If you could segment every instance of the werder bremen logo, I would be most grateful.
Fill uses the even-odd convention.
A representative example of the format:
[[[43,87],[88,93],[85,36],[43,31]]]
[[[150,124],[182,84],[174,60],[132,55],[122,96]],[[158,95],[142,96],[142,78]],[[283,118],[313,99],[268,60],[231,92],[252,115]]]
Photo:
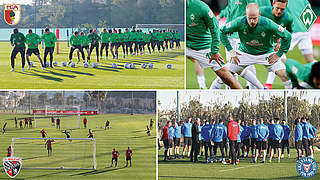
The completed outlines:
[[[304,9],[299,17],[300,21],[302,22],[305,27],[308,32],[315,21],[316,21],[317,17],[315,13],[313,11],[309,3]]]

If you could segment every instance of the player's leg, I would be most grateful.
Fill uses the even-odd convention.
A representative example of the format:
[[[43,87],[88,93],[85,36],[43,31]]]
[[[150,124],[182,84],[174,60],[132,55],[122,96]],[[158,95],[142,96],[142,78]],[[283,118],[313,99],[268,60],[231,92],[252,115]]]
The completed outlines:
[[[100,59],[102,59],[103,51],[103,50],[106,45],[106,43],[102,43],[100,49]]]
[[[298,49],[300,50],[304,57],[307,63],[315,62],[316,61],[313,56],[313,47],[312,43],[311,36],[310,32],[304,32],[302,33],[298,33],[300,41],[298,43]]]
[[[82,56],[83,61],[85,61],[85,55],[82,47],[80,46],[77,48],[79,49]]]
[[[28,65],[28,69],[29,71],[31,67],[30,58],[31,54],[32,55],[31,49],[28,48],[26,54],[26,58]]]
[[[225,164],[225,159],[224,148],[224,144],[225,143],[221,142],[219,144],[220,151],[221,153],[222,163]]]
[[[25,47],[21,47],[23,48],[19,48],[20,56],[21,56],[22,66],[22,73],[24,71],[25,61]]]
[[[71,64],[72,62],[73,53],[76,48],[75,46],[71,46],[69,53],[69,63],[67,64]]]
[[[49,53],[49,48],[47,47],[45,47],[44,58],[44,67],[43,65],[42,69],[43,71],[46,64],[47,60],[47,57]]]
[[[216,156],[217,152],[218,144],[219,143],[215,142],[213,148],[213,160],[214,162],[218,161],[216,160]]]
[[[290,157],[290,149],[289,144],[289,140],[290,139],[286,140],[286,145],[288,157]]]
[[[187,57],[192,60],[190,61],[193,61],[194,65],[194,67],[195,71],[197,75],[197,78],[198,84],[200,88],[201,89],[207,89],[207,87],[205,83],[204,69],[201,66],[199,62],[191,57]]]
[[[192,140],[190,136],[188,139],[188,157],[190,157],[190,153],[192,144]]]
[[[121,44],[123,52],[123,58],[125,58],[126,54],[125,42],[122,42]]]
[[[250,70],[256,77],[256,69],[254,65],[251,65],[246,68],[249,72]],[[255,89],[255,86],[251,83],[248,81],[246,81],[246,85],[247,89]]]
[[[240,156],[241,151],[240,153],[241,145],[241,141],[240,143],[238,142],[237,142],[236,146],[237,156],[236,154],[237,158],[236,156],[237,161],[236,159],[236,164],[239,164]]]
[[[35,51],[35,55],[36,55],[40,62],[42,67],[43,67],[43,63],[42,59],[40,55],[39,49],[36,49]],[[30,64],[28,65],[31,66]],[[29,63],[31,62],[27,62]],[[31,56],[31,55],[30,54],[30,56]]]
[[[53,63],[53,59],[54,47],[51,47],[50,50],[49,54],[50,56],[50,67],[53,68],[53,64],[51,63]]]
[[[271,141],[271,150],[269,160],[270,164],[271,162],[274,154],[275,148],[275,143],[273,139]]]
[[[111,53],[113,57],[113,59],[115,59],[115,55],[113,50],[115,43],[111,43],[110,48]]]
[[[96,52],[97,62],[99,62],[99,43],[96,43],[95,48],[96,48]]]

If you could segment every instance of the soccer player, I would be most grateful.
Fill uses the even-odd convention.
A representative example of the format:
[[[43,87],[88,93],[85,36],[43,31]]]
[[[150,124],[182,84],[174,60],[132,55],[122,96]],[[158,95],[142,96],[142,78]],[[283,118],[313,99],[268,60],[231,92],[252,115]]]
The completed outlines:
[[[311,156],[310,141],[310,135],[312,132],[311,128],[307,122],[306,121],[306,117],[303,117],[302,120],[302,128],[303,132],[302,141],[303,147],[305,151],[305,155],[306,157],[310,157]]]
[[[87,61],[90,65],[90,51],[89,47],[90,39],[89,40],[88,36],[85,35],[84,32],[80,32],[81,44],[82,50],[82,52],[84,48],[85,49],[87,53]],[[80,51],[78,48],[77,54],[78,58],[78,63],[80,60]],[[85,63],[85,61],[82,62]]]
[[[282,158],[284,158],[284,149],[287,148],[288,157],[290,157],[290,153],[289,140],[291,134],[290,129],[290,128],[287,124],[286,120],[282,120],[282,125],[284,132],[284,136],[282,141],[281,143],[282,151],[281,155],[282,153]]]
[[[312,62],[305,65],[300,64],[300,63],[292,59],[289,59],[285,61],[287,77],[291,80],[292,85],[294,89],[306,89],[304,88],[310,89],[314,88],[315,89],[319,89],[320,87],[320,73],[319,75],[320,68],[320,62]],[[301,81],[299,84],[299,80]]]
[[[126,166],[124,167],[128,167],[128,161],[130,161],[130,167],[132,167],[132,157],[133,153],[131,149],[130,148],[129,146],[128,149],[126,151]]]
[[[192,146],[191,150],[190,161],[196,163],[198,162],[198,158],[200,146],[199,136],[200,132],[198,126],[199,128],[200,122],[200,118],[196,118],[196,121],[193,123],[192,128]]]
[[[70,41],[71,46],[69,54],[69,63],[67,64],[71,64],[72,62],[72,58],[74,50],[78,49],[80,52],[82,56],[83,62],[85,62],[85,57],[82,46],[82,36],[79,35],[78,31],[76,31],[75,30],[74,35],[71,36]]]
[[[56,120],[56,128],[58,129],[59,128],[60,130],[60,119],[59,116]]]
[[[117,168],[118,156],[119,158],[120,153],[114,148],[112,152],[112,161],[110,167],[113,167],[113,161],[115,161],[115,168]]]
[[[240,132],[240,128],[238,123],[234,121],[232,116],[230,115],[229,119],[229,123],[227,129],[227,134],[229,141],[230,145],[231,163],[229,164],[236,165],[236,147],[238,136]]]
[[[46,60],[48,53],[50,56],[50,67],[53,68],[52,64],[53,60],[53,55],[54,51],[55,43],[57,40],[56,35],[54,33],[50,32],[49,28],[48,27],[45,29],[45,33],[41,36],[41,40],[43,39],[45,44],[44,61],[44,65],[46,65],[47,60]]]
[[[7,150],[7,157],[11,157],[12,151],[11,146],[9,146]]]
[[[174,125],[174,153],[175,159],[179,159],[179,149],[180,145],[181,131],[182,122],[180,122],[181,124],[179,125],[179,122],[176,122]]]
[[[240,153],[242,152],[240,152],[242,141],[241,136],[242,138],[242,134],[244,130],[243,126],[241,124],[242,120],[240,119],[237,120],[239,127],[240,131],[239,132],[236,144],[236,157],[237,155],[236,159],[237,157],[236,163],[238,166],[240,158]]]
[[[274,153],[275,155],[277,150],[278,152],[278,162],[280,162],[281,154],[281,143],[284,136],[284,131],[282,127],[279,123],[280,123],[280,119],[279,118],[275,118],[276,122],[274,126],[274,134],[273,141],[272,145],[271,154],[269,158],[269,162],[271,163]]]
[[[47,148],[48,153],[48,157],[52,155],[52,142],[56,142],[54,140],[50,139],[48,139],[45,144],[45,148]]]
[[[5,134],[6,130],[7,122],[4,123],[6,124],[4,124],[2,129],[2,133]]]
[[[117,51],[119,44],[119,37],[117,36],[120,36],[116,33],[113,33],[112,31],[110,38],[110,42],[111,42],[110,46],[110,50],[112,54],[114,60],[115,58],[118,59],[118,51]],[[115,49],[115,54],[113,50],[113,49]],[[110,33],[110,30],[109,31]]]
[[[229,71],[221,65],[225,63],[219,52],[219,46],[220,42],[219,33],[219,27],[218,22],[214,16],[213,12],[210,9],[205,3],[199,0],[187,0],[187,18],[186,22],[187,30],[187,48],[186,55],[194,62],[199,86],[202,90],[207,88],[205,82],[204,72],[203,68],[211,68],[215,71],[217,75],[221,77],[225,83],[229,85],[231,88],[242,89],[241,85],[237,82]],[[215,61],[209,64],[209,59]]]
[[[135,27],[132,27],[132,30],[130,34],[130,38],[132,42],[130,48],[131,55],[136,55],[134,54],[138,53],[138,43],[137,41],[138,37],[138,33],[135,29]],[[133,43],[134,45],[134,49],[132,49]]]
[[[151,44],[152,52],[156,51],[155,50],[155,46],[157,45],[155,34],[156,34],[156,30],[154,28],[153,31],[151,34]]]
[[[201,131],[203,126],[204,126],[206,120],[203,120],[198,127],[200,133],[199,134],[200,149],[200,154],[201,152],[200,156],[203,156],[204,149],[203,138],[201,135]]]
[[[28,118],[29,122],[29,128],[32,128],[32,118]]]
[[[54,126],[55,126],[55,120],[53,116],[51,118],[51,125]]]
[[[147,46],[149,53],[150,55],[151,53],[150,45],[151,43],[151,32],[150,30],[149,34],[145,34],[144,37],[144,41]]]
[[[72,140],[70,139],[71,137],[71,133],[69,131],[65,130],[61,132],[64,133],[66,136],[66,140],[67,138],[70,142],[71,144]]]
[[[14,118],[15,122],[15,128],[18,128],[17,124],[18,124],[17,118],[16,117]]]
[[[262,123],[264,122],[263,118],[260,118],[259,122],[258,120],[257,131],[257,145],[255,151],[255,157],[253,163],[257,163],[257,160],[260,150],[263,154],[263,159],[261,163],[265,163],[266,157],[267,142],[269,135],[269,128],[264,124]]]
[[[22,61],[22,72],[24,72],[25,60],[25,42],[26,40],[24,35],[18,31],[18,28],[16,28],[13,30],[13,34],[11,34],[10,41],[11,45],[14,46],[14,47],[11,54],[11,65],[12,69],[9,71],[14,71],[15,66],[15,62],[14,61],[16,57],[17,54],[20,53]]]
[[[88,38],[89,38],[91,43],[90,46],[90,54],[89,58],[90,57],[94,48],[96,49],[97,62],[99,62],[99,42],[100,38],[97,34],[97,33],[94,32],[92,28],[91,30],[90,28]]]
[[[226,129],[224,125],[223,126],[223,121],[224,120],[220,119],[218,124],[215,127],[213,132],[212,130],[213,135],[214,147],[213,146],[214,158],[215,163],[217,161],[216,159],[217,149],[219,146],[220,150],[222,159],[222,164],[226,164],[225,160],[224,147],[223,139],[226,135],[225,129]]]
[[[87,118],[85,116],[83,120],[84,128],[88,127],[87,126]]]
[[[297,159],[298,161],[301,157],[302,159],[302,154],[303,152],[302,147],[303,131],[301,120],[302,119],[298,118],[295,121],[295,126],[296,124],[294,133],[295,143],[295,147],[297,151]]]
[[[247,126],[247,121],[243,121],[243,129],[244,129],[241,136],[242,146],[242,156],[244,157],[248,157],[250,148],[250,130],[251,130],[249,126]]]
[[[23,128],[23,121],[21,119],[19,123],[20,128]]]
[[[173,140],[174,136],[174,128],[172,124],[169,128],[169,144],[168,155],[168,159],[171,159],[171,155],[173,155],[172,152],[172,148],[174,147],[173,142],[174,144]]]
[[[26,53],[26,57],[28,64],[29,65],[28,70],[31,68],[30,59],[29,57],[34,53],[38,58],[41,64],[42,70],[44,70],[45,65],[44,65],[42,60],[40,56],[40,53],[38,47],[39,43],[41,43],[40,38],[40,36],[35,33],[32,32],[32,29],[30,29],[29,28],[28,33],[26,36],[26,43],[28,46],[27,52]]]
[[[42,138],[46,138],[47,134],[43,128],[40,132],[42,136]]]
[[[118,39],[119,37],[118,41],[118,45],[116,50],[117,58],[118,56],[118,50],[120,46],[122,46],[123,52],[123,58],[125,58],[126,51],[125,47],[125,43],[124,40],[125,42],[125,37],[124,33],[121,32],[121,29],[119,29],[118,32],[119,32],[118,35]]]
[[[88,138],[94,138],[92,129],[89,129],[88,133],[89,131],[89,133],[88,136],[89,134]]]
[[[151,132],[149,126],[147,124],[146,129],[147,132],[146,132],[148,136],[151,136]]]
[[[185,155],[185,151],[187,150],[187,155],[188,159],[190,157],[190,153],[192,142],[192,135],[191,131],[192,125],[191,121],[192,119],[193,118],[189,117],[186,123],[183,124],[181,129],[184,139],[184,146],[182,156],[183,159]]]
[[[125,49],[125,51],[127,56],[128,56],[130,48],[131,41],[130,40],[130,31],[129,33],[128,28],[125,28],[124,37],[124,43],[126,51]]]
[[[106,51],[106,61],[108,58],[108,51],[109,47],[110,37],[111,34],[107,32],[106,28],[103,28],[103,30],[100,34],[101,42],[100,55],[100,59],[102,59],[103,53],[104,47]]]
[[[313,124],[311,124],[309,119],[307,117],[307,122],[310,127],[310,132],[311,130],[310,135],[310,142],[311,156],[313,159],[313,155],[314,151],[313,148],[314,142],[315,134],[317,130],[314,126],[311,125]]]
[[[105,125],[105,131],[108,127],[108,129],[111,128],[110,123],[109,119],[108,121],[107,119]]]
[[[25,124],[24,122],[24,128],[28,127],[28,118],[25,118],[24,120]]]
[[[258,135],[257,132],[258,124],[257,126],[256,121],[254,118],[252,121],[252,125],[250,127],[250,132],[251,136],[250,134],[251,140],[251,155],[252,153],[251,157],[254,157],[255,155],[254,150],[258,149],[257,146]],[[260,119],[263,121],[263,118]]]
[[[151,119],[150,120],[150,128],[152,131],[154,121]]]
[[[181,48],[181,43],[180,45],[181,37],[181,32],[180,34],[177,30],[175,33],[176,43],[176,48],[179,49]]]
[[[273,141],[274,137],[274,125],[275,127],[274,122],[274,120],[273,119],[269,122],[268,126],[269,132],[268,140],[267,143],[268,141],[267,148],[267,156],[271,157],[268,155],[270,155],[269,153],[271,148],[272,148]]]
[[[211,160],[213,163],[213,154],[211,142],[212,136],[212,132],[213,128],[212,124],[207,121],[206,121],[204,126],[202,127],[201,134],[202,138],[203,136],[203,141],[205,149],[204,152],[205,150],[205,157],[206,163],[209,163]],[[209,155],[208,153],[209,150]]]
[[[169,157],[168,158],[169,142],[169,127],[171,127],[171,123],[172,125],[171,121],[167,121],[167,123],[164,127],[162,131],[162,135],[161,139],[163,142],[165,150],[164,153],[164,161],[167,161]]]

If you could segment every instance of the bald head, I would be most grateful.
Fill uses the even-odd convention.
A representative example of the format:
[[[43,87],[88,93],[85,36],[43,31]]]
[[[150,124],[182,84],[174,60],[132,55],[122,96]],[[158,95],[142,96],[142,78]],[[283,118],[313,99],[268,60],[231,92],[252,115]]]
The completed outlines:
[[[246,13],[248,24],[252,27],[256,27],[256,26],[258,23],[260,14],[259,9],[259,5],[256,3],[249,3],[246,7]]]

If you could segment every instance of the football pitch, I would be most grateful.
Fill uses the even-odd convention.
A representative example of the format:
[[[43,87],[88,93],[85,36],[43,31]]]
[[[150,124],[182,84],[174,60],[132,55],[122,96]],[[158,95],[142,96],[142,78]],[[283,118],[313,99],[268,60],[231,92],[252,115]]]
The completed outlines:
[[[199,89],[196,74],[194,70],[194,66],[193,62],[189,59],[187,57],[186,66],[186,85],[187,89]],[[266,80],[267,80],[268,72],[266,68],[264,66],[260,65],[255,65],[258,79],[259,79],[262,84],[265,84]],[[287,54],[287,58],[292,58],[298,61],[303,64],[306,64],[304,57],[299,50],[298,50],[296,46],[295,49]],[[206,68],[205,71],[206,84],[209,89],[211,84],[214,80],[215,80],[217,76],[213,70],[209,68]],[[284,89],[284,86],[282,82],[279,77],[276,77],[276,78],[273,84],[273,89]],[[239,81],[243,88],[246,88],[246,82],[242,77],[238,76],[239,77]],[[225,60],[225,49],[221,44],[220,47],[220,52],[222,55]],[[320,51],[320,46],[315,46],[313,47],[319,51]],[[319,57],[315,57],[316,60],[320,60]]]
[[[67,42],[59,42],[59,55],[56,54],[56,48],[54,54],[54,61],[58,61],[58,66],[53,69],[48,68],[44,71],[41,70],[41,65],[34,53],[31,57],[35,67],[27,71],[27,64],[23,73],[21,69],[21,59],[20,52],[17,56],[15,62],[15,72],[10,72],[11,67],[10,60],[12,48],[9,42],[0,42],[0,74],[1,78],[0,83],[2,89],[180,89],[184,88],[184,70],[185,64],[184,47],[184,43],[181,44],[182,49],[176,49],[158,53],[157,51],[150,55],[146,47],[145,55],[141,56],[129,56],[123,59],[122,48],[119,48],[119,60],[113,59],[110,50],[108,60],[106,60],[104,49],[103,53],[103,57],[98,64],[98,68],[93,68],[91,65],[96,62],[96,51],[94,49],[91,55],[91,64],[88,68],[84,68],[82,61],[77,65],[78,59],[75,51],[73,54],[73,60],[76,64],[75,68],[61,66],[63,61],[69,63],[69,55],[70,47],[67,47]],[[135,69],[126,69],[124,66],[125,63],[135,63]],[[153,63],[153,69],[148,68],[144,69],[140,66],[144,63],[146,64]],[[42,60],[44,53],[44,49],[39,48]],[[168,69],[166,64],[171,64],[172,68]],[[117,64],[116,68],[111,67],[113,63]],[[48,55],[47,61],[51,60]]]
[[[159,180],[169,179],[211,179],[238,180],[273,179],[279,180],[282,179],[304,179],[298,173],[296,169],[297,164],[295,159],[296,153],[296,149],[290,149],[291,158],[288,158],[286,153],[284,158],[278,163],[275,157],[272,163],[267,162],[264,164],[258,162],[262,161],[260,157],[257,164],[251,164],[252,158],[240,158],[240,164],[235,166],[231,165],[224,165],[221,163],[205,163],[204,158],[200,158],[201,163],[192,163],[187,159],[170,160],[166,162],[162,161],[163,159],[163,148],[159,153]],[[314,157],[318,164],[320,160],[320,153],[316,151]],[[316,175],[309,179],[320,179],[319,168]],[[182,152],[182,146],[179,151]]]
[[[88,138],[88,128],[93,129],[94,136],[96,143],[96,170],[69,170],[65,169],[49,170],[21,169],[16,178],[20,179],[120,179],[156,179],[156,147],[155,143],[156,131],[154,126],[150,137],[146,133],[146,127],[149,123],[150,119],[155,119],[155,115],[106,114],[106,115],[87,116],[88,122],[88,127],[84,130],[82,122],[83,117],[81,117],[81,129],[73,128],[71,134],[71,138]],[[34,166],[51,167],[61,167],[60,164],[64,164],[75,167],[88,166],[92,166],[93,158],[92,145],[83,146],[81,142],[74,140],[72,142],[59,140],[55,140],[52,145],[53,153],[49,158],[47,155],[47,151],[44,146],[45,142],[43,139],[36,149],[34,143],[26,140],[15,148],[14,152],[19,152],[29,157],[22,161],[22,168]],[[14,117],[20,118],[31,117],[28,115],[0,114],[0,124],[1,128],[6,121],[7,123],[7,133],[0,135],[0,157],[6,157],[7,153],[7,149],[11,142],[12,137],[37,138],[41,138],[41,128],[15,128]],[[65,138],[65,134],[62,133],[63,127],[60,131],[54,127],[45,128],[49,138]],[[118,168],[110,167],[111,161],[111,153],[114,147],[120,152],[118,164]],[[132,163],[132,167],[125,167],[125,152],[129,146],[133,150]],[[61,123],[70,126],[79,120],[61,117]],[[9,179],[4,171],[1,163],[0,179]],[[107,118],[110,122],[111,129],[104,130],[104,127]],[[47,122],[50,127],[50,118],[47,118]]]

